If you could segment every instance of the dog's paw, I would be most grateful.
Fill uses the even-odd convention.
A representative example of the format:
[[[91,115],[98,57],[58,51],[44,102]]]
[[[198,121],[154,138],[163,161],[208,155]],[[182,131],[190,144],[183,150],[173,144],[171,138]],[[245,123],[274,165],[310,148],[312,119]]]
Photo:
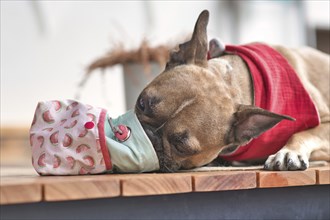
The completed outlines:
[[[298,153],[294,151],[293,151],[285,149],[281,150],[277,153],[273,155],[269,156],[265,163],[264,168],[264,169],[269,170],[276,170],[281,171],[290,170],[304,170],[308,168],[309,166],[308,156],[306,154],[302,153]]]

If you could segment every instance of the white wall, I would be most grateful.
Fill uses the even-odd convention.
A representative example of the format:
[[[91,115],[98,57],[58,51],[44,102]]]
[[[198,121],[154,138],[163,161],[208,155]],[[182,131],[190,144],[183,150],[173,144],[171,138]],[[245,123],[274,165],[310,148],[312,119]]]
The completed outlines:
[[[16,1],[12,2],[1,2],[1,124],[29,124],[37,102],[41,100],[73,98],[76,90],[76,86],[87,64],[110,48],[115,23],[123,27],[128,27],[130,33],[138,42],[141,38],[145,25],[142,4],[138,2],[115,4],[111,2],[21,2]],[[118,67],[107,76],[107,86],[112,93],[108,94],[113,106],[109,106],[115,115],[121,113],[124,109],[122,78]],[[100,80],[95,74],[83,95],[83,101],[101,106],[104,102],[100,94]],[[35,4],[40,8],[42,27],[36,15]]]
[[[36,104],[40,100],[73,98],[76,91],[76,86],[82,76],[84,69],[90,62],[110,49],[115,42],[123,42],[127,48],[136,48],[145,36],[154,44],[162,43],[191,32],[198,14],[204,9],[210,10],[211,15],[208,29],[210,37],[218,36],[230,43],[243,43],[258,40],[288,44],[293,46],[303,44],[304,40],[300,33],[292,33],[297,25],[299,31],[303,24],[293,16],[292,21],[281,18],[281,24],[275,19],[283,15],[286,5],[276,6],[276,15],[270,15],[271,10],[265,13],[258,13],[260,6],[249,8],[246,2],[241,2],[239,6],[242,16],[237,24],[231,10],[235,9],[232,4],[224,1],[132,1],[6,1],[1,1],[1,125],[30,125]],[[119,115],[125,111],[123,80],[121,65],[106,71],[106,80],[107,102],[102,94],[100,74],[94,74],[84,90],[81,101],[108,108],[113,116]],[[261,25],[267,26],[269,22],[275,24],[273,29],[267,29],[267,34],[261,35],[257,27]],[[285,30],[290,30],[290,38],[286,38]],[[264,16],[261,24],[259,15]],[[239,33],[239,38],[234,34]]]

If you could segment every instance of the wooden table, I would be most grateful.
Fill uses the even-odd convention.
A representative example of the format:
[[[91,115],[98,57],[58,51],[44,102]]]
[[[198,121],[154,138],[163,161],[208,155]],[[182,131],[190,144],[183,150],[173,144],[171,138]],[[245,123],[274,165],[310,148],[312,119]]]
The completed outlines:
[[[166,174],[154,173],[140,174],[119,174],[76,176],[47,176],[41,177],[36,174],[32,167],[1,167],[1,208],[5,213],[3,217],[19,216],[17,211],[25,207],[30,207],[26,210],[40,209],[40,207],[57,204],[76,204],[74,205],[91,203],[91,205],[102,202],[103,205],[108,202],[113,203],[116,201],[140,201],[151,198],[155,200],[163,198],[167,198],[171,201],[173,197],[185,198],[219,194],[219,201],[224,199],[219,190],[227,195],[239,197],[245,193],[255,195],[264,193],[269,195],[281,188],[286,192],[283,196],[283,205],[288,196],[287,193],[297,191],[321,190],[324,198],[315,198],[323,201],[323,205],[329,205],[330,164],[319,167],[314,167],[304,171],[272,172],[259,169],[254,170],[242,171],[237,170],[233,171],[189,172]],[[329,210],[320,210],[321,217],[329,217]],[[187,205],[189,201],[185,201],[185,205],[197,211],[199,207],[194,208]],[[230,217],[238,217],[231,210],[227,215],[234,214]],[[204,217],[211,216],[215,216],[208,211]],[[131,217],[142,218],[133,214]],[[160,203],[159,209],[165,204]],[[295,207],[299,210],[305,207]],[[239,201],[237,203],[232,206],[239,205]],[[210,201],[206,197],[205,201]],[[80,213],[84,209],[79,209]],[[273,200],[270,196],[269,201]],[[223,210],[222,214],[227,212]],[[208,192],[207,194],[200,192]],[[39,211],[35,211],[34,215]],[[104,212],[101,216],[105,216]],[[240,209],[238,206],[238,213]]]

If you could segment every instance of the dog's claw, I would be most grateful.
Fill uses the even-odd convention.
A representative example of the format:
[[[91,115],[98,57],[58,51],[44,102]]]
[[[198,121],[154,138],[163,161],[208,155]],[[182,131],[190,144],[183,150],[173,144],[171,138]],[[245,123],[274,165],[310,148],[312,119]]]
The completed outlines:
[[[294,171],[294,170],[298,170],[299,168],[299,166],[291,159],[289,159],[287,165],[287,170]]]
[[[299,159],[301,163],[301,170],[306,170],[308,167],[309,165],[307,160],[307,162],[300,156],[298,156]]]
[[[265,163],[264,165],[264,169],[267,170],[269,170],[269,165]]]
[[[275,165],[274,166],[274,170],[282,170],[280,169],[281,165],[281,162],[280,161],[276,161]]]
[[[293,160],[291,158],[287,160],[287,169],[290,170],[295,170],[296,169],[296,165],[295,165]]]

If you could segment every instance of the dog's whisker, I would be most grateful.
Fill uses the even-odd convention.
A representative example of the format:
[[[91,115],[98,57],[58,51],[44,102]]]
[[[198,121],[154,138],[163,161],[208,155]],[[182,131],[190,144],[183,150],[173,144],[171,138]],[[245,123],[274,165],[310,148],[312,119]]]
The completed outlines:
[[[170,168],[164,163],[163,165],[165,169],[166,168],[167,171],[173,173],[174,171],[174,170]]]
[[[166,121],[161,125],[157,128],[155,129],[154,133],[158,132],[163,126],[164,128],[164,126],[168,121],[169,120]]]

